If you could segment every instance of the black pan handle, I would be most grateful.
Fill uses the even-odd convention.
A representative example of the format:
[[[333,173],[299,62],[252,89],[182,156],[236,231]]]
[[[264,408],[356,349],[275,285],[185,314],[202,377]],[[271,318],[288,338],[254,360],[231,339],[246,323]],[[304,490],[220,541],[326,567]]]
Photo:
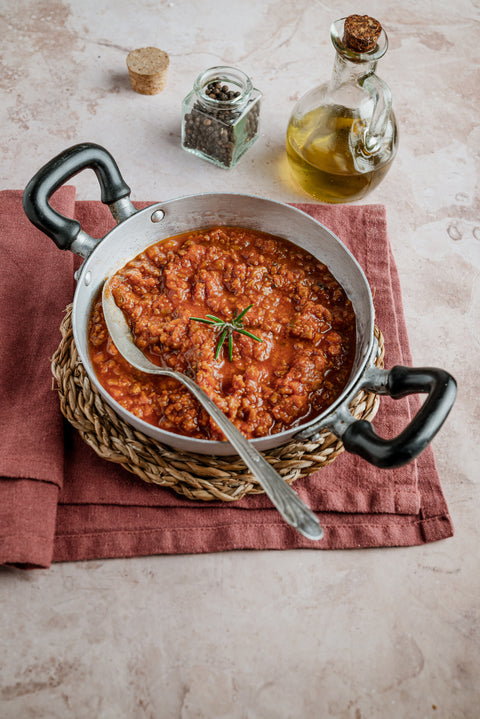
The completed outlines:
[[[406,428],[394,439],[383,439],[375,431],[369,421],[358,420],[349,425],[341,438],[346,450],[362,457],[375,466],[383,468],[394,468],[408,463],[422,452],[442,426],[454,402],[456,394],[456,383],[453,377],[444,370],[435,368],[412,368],[401,366],[395,366],[388,372],[387,381],[382,389],[383,393],[397,399],[416,393],[429,393],[420,409]]]
[[[65,217],[51,207],[50,198],[57,189],[82,170],[89,168],[94,170],[101,188],[101,201],[110,206],[130,196],[130,189],[123,179],[115,161],[109,152],[99,145],[91,143],[81,143],[63,151],[44,165],[29,182],[23,194],[23,208],[30,221],[52,239],[60,249],[66,250],[71,249],[81,230],[80,223],[73,219]]]

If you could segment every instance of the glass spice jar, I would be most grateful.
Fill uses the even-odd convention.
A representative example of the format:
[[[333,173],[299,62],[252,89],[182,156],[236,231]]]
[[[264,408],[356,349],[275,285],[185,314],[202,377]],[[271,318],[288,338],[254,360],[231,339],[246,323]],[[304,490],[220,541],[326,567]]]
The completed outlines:
[[[258,137],[261,92],[254,88],[248,76],[240,70],[230,67],[219,66],[211,68],[201,73],[195,81],[193,89],[184,99],[182,107],[182,148],[223,168],[232,168]]]

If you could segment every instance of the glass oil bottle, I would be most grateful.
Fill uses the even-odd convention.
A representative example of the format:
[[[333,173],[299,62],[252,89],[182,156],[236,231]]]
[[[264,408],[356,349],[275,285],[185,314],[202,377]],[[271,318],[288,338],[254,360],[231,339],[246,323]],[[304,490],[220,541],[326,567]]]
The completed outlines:
[[[398,142],[398,134],[389,87],[375,73],[377,62],[386,52],[388,45],[387,35],[376,20],[367,16],[354,15],[334,22],[330,30],[331,39],[336,51],[332,76],[328,84],[315,88],[302,97],[294,108],[288,124],[286,143],[288,161],[294,178],[303,190],[319,201],[330,203],[342,203],[361,199],[378,185],[387,173],[395,156]]]

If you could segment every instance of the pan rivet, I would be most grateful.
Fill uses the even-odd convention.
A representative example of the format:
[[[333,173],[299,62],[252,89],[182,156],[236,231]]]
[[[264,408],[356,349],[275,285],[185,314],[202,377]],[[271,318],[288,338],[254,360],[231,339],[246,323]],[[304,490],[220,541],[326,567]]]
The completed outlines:
[[[152,213],[151,217],[151,221],[157,223],[155,222],[159,222],[164,219],[165,213],[163,210],[157,210]]]
[[[88,271],[87,272],[84,279],[84,283],[87,287],[90,284],[92,277],[91,273],[92,272]]]

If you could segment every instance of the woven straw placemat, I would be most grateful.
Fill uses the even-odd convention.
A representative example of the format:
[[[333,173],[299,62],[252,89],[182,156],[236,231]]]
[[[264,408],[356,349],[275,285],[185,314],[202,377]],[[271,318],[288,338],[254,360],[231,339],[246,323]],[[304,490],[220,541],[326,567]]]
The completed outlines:
[[[212,500],[231,501],[240,499],[247,494],[263,493],[263,489],[238,456],[218,457],[178,451],[159,443],[125,423],[104,401],[91,382],[78,354],[73,336],[71,320],[72,308],[69,304],[60,328],[62,339],[52,359],[52,371],[55,378],[62,414],[79,433],[85,442],[102,458],[120,465],[146,482],[167,487],[192,500]],[[328,465],[344,450],[343,443],[328,430],[324,430],[316,441],[292,439],[289,443],[263,453],[267,460],[289,484]],[[356,418],[372,420],[378,411],[379,397],[374,393],[362,391],[352,401],[351,410]],[[384,344],[382,332],[374,328],[380,349],[376,365],[383,368]]]

